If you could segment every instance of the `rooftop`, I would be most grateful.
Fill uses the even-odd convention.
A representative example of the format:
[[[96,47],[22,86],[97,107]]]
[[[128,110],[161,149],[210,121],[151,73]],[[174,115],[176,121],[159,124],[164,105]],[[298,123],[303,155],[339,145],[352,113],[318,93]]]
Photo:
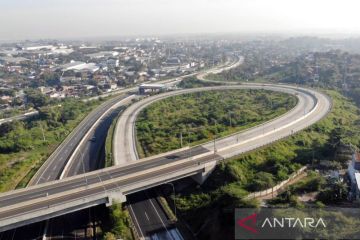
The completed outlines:
[[[355,178],[358,189],[360,190],[360,173],[355,173]]]
[[[0,60],[4,61],[5,62],[12,63],[16,63],[16,64],[26,61],[30,60],[22,57],[18,57],[6,56],[5,57],[1,57]]]
[[[141,84],[140,87],[145,88],[165,88],[165,85],[163,84]]]
[[[354,153],[355,161],[360,162],[360,153],[358,152],[356,152]]]
[[[68,70],[73,69],[73,68],[78,66],[81,65],[85,65],[85,63],[84,62],[76,61],[70,61],[72,62],[63,65],[60,67],[64,70]]]

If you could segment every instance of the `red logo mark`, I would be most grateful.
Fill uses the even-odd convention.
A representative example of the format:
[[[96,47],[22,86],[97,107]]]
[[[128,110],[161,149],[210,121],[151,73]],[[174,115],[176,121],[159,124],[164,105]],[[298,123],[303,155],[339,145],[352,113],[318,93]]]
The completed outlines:
[[[253,214],[245,218],[241,219],[237,221],[237,224],[243,228],[253,233],[258,233],[257,229],[254,228],[245,224],[245,222],[250,221],[252,226],[256,226],[256,213]]]

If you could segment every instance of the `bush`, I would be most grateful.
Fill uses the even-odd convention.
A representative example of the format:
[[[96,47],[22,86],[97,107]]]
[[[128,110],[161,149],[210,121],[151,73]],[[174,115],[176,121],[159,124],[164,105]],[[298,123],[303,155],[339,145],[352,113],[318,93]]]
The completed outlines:
[[[274,179],[272,174],[265,172],[260,172],[254,176],[256,177],[254,178],[252,183],[251,183],[249,188],[253,191],[259,191],[267,189],[273,187],[275,184]]]
[[[113,203],[113,204],[110,209],[110,216],[112,224],[112,232],[115,236],[119,236],[123,237],[127,235],[128,233],[129,226],[128,217],[129,217],[125,211],[123,210],[122,205],[121,203]]]

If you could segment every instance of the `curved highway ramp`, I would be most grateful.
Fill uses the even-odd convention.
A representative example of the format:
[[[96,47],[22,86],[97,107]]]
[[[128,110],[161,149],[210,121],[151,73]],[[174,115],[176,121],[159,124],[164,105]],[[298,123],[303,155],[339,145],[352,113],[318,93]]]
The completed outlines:
[[[242,86],[246,88],[265,89],[286,92],[296,95],[299,100],[297,106],[285,115],[259,126],[240,133],[216,141],[216,145],[209,143],[189,149],[183,149],[170,153],[112,167],[84,174],[23,189],[8,192],[0,195],[0,232],[16,227],[43,220],[100,204],[110,205],[114,199],[122,202],[126,201],[126,195],[181,178],[193,176],[200,182],[204,180],[218,162],[228,157],[250,151],[290,135],[315,123],[324,117],[330,110],[331,102],[327,96],[315,90],[282,85],[264,85],[255,84]],[[202,88],[195,91],[210,90],[210,88]]]

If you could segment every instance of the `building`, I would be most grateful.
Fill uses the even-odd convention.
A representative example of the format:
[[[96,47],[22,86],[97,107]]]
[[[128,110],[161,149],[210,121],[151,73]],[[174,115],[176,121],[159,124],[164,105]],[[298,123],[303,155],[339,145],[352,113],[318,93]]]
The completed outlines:
[[[94,72],[98,71],[101,68],[94,63],[88,63],[77,61],[72,61],[69,63],[61,66],[62,71],[68,71],[72,70],[76,72],[81,72],[85,71]]]
[[[101,52],[89,54],[86,55],[92,59],[106,58],[117,57],[119,54],[119,52],[113,51],[103,51]]]
[[[355,152],[352,157],[352,159],[349,164],[348,169],[348,173],[350,181],[351,187],[351,198],[353,199],[360,200],[360,154],[359,152]]]
[[[20,64],[25,62],[30,61],[30,60],[23,57],[18,57],[8,56],[4,56],[6,57],[1,57],[0,59],[0,63],[5,64],[3,65],[8,64]]]
[[[150,93],[157,92],[161,92],[166,91],[167,87],[163,84],[141,84],[139,87],[139,94],[146,94],[146,92],[152,92]]]
[[[172,57],[168,58],[165,62],[164,65],[169,66],[176,66],[181,64],[181,62],[179,58],[177,57]]]

